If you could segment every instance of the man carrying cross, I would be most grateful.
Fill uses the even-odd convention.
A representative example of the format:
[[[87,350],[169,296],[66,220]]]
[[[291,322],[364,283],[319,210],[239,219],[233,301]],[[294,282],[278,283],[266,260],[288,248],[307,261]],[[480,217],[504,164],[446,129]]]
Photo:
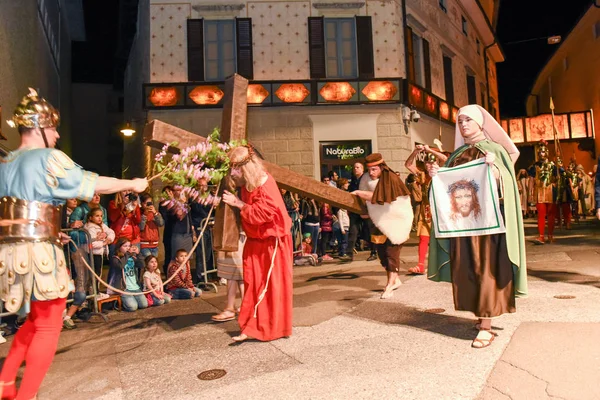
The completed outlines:
[[[268,341],[291,335],[292,329],[293,266],[291,227],[291,221],[276,183],[272,176],[264,170],[261,161],[254,152],[252,146],[239,146],[230,151],[231,177],[237,187],[241,187],[241,199],[226,190],[223,195],[223,202],[229,205],[240,209],[242,227],[247,237],[243,252],[244,283],[246,288],[238,320],[240,326],[241,334],[232,339],[238,343],[251,337],[263,341]]]

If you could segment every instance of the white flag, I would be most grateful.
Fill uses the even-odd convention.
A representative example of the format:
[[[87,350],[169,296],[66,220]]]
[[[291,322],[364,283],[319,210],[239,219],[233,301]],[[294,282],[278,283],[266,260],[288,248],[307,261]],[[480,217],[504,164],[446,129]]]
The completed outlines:
[[[430,202],[432,210],[432,217],[436,238],[488,235],[507,232],[501,212],[497,185],[491,166],[485,165],[485,159],[481,158],[452,168],[440,168],[436,176],[432,179],[430,195]]]

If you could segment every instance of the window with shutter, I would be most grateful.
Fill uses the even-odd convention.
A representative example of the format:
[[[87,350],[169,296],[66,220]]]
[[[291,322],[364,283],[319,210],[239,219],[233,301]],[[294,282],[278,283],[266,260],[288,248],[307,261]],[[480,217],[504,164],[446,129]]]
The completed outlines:
[[[454,101],[453,75],[452,70],[452,59],[444,54],[443,59],[443,70],[444,74],[445,94],[445,101],[453,105]]]
[[[468,74],[467,74],[466,78],[468,99],[468,103],[471,104],[477,104],[476,87],[475,76]]]
[[[408,47],[409,53],[409,76],[412,76],[411,80],[418,85],[427,89],[427,90],[431,90],[431,70],[430,61],[429,42],[417,34],[410,28],[408,28],[406,33],[411,32],[411,42]]]
[[[188,81],[204,81],[204,40],[203,19],[187,19],[187,34],[188,56]]]
[[[309,17],[308,19],[309,39],[310,75],[312,79],[319,79],[326,78],[325,55],[324,32],[324,17]]]
[[[329,19],[329,18],[324,21],[326,60],[326,74],[328,78],[358,78],[357,47],[355,23],[354,18],[339,18]]]
[[[232,75],[236,72],[236,38],[234,20],[212,20],[208,21],[204,21],[204,48],[205,70],[205,81],[221,81]]]
[[[237,60],[237,73],[248,79],[253,79],[253,60],[252,37],[252,22],[251,18],[236,18]]]
[[[407,75],[409,80],[414,82],[416,77],[415,76],[415,68],[414,53],[413,42],[412,38],[413,36],[411,28],[407,26],[405,29],[406,41],[405,39],[406,45],[407,61],[408,73]]]
[[[425,88],[430,91],[432,86],[431,79],[431,71],[430,54],[429,43],[426,39],[422,39],[423,55],[423,61],[425,80]]]
[[[372,25],[372,21],[370,16],[355,16],[356,26],[356,35],[358,55],[358,71],[360,79],[371,79],[375,77],[374,60]]]

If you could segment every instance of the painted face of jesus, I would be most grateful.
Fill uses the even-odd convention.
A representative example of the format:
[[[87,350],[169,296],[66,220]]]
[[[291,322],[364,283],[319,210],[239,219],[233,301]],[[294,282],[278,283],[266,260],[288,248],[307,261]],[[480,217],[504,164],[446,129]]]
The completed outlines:
[[[472,210],[473,199],[473,195],[469,189],[458,189],[453,193],[453,197],[456,205],[457,210],[460,212],[463,217],[468,217]]]

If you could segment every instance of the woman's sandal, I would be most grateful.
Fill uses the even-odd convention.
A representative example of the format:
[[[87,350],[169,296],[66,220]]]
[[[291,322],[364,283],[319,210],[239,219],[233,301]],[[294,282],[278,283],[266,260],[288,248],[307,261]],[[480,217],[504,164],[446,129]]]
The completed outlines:
[[[225,322],[230,321],[235,319],[236,317],[235,311],[232,309],[226,309],[220,313],[211,317],[211,320],[215,322]]]
[[[494,340],[497,335],[496,333],[490,330],[484,329],[480,329],[479,333],[475,339],[473,341],[471,347],[477,349],[481,349],[490,346],[491,344]],[[482,338],[478,338],[481,333],[481,332],[485,332],[489,333],[490,337],[486,339]]]
[[[417,266],[409,268],[408,271],[409,274],[418,275],[423,275],[424,273],[424,268],[421,267],[417,265]]]

